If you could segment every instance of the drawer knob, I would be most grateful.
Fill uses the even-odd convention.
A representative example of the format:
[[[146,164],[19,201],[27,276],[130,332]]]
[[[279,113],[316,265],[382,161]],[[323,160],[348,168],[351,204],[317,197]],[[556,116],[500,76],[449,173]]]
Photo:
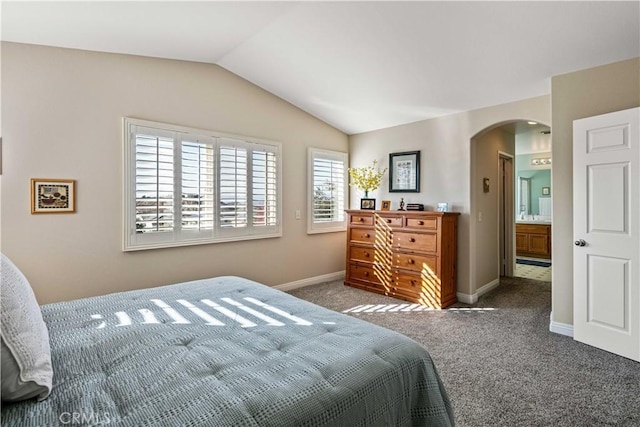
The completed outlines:
[[[385,220],[388,222],[386,223],[390,223],[393,221],[390,219]]]
[[[370,254],[368,252],[364,252],[364,256],[366,257],[370,257]]]
[[[359,218],[358,219],[359,222],[363,222],[364,220],[365,219],[361,217]]]
[[[418,220],[418,225],[424,225],[424,221],[420,220],[419,222]]]
[[[369,238],[370,236],[370,234],[366,233],[362,235],[364,236],[362,237]]]
[[[412,286],[415,286],[416,281],[415,280],[411,280],[410,283]]]
[[[369,272],[364,272],[364,276],[367,277],[369,276]]]
[[[410,239],[409,237],[409,241],[413,243],[414,241],[415,243],[415,238],[411,237]]]
[[[411,265],[415,264],[415,260],[413,259],[409,259],[408,262],[408,264],[413,264]]]

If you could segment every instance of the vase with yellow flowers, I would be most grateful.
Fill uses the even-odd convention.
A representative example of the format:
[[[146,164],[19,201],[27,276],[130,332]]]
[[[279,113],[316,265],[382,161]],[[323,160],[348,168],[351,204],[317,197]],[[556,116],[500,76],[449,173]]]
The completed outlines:
[[[373,191],[379,188],[383,176],[386,172],[388,168],[379,169],[377,165],[377,160],[374,160],[371,166],[360,167],[356,168],[349,168],[348,171],[351,181],[349,185],[354,186],[363,191],[364,191],[364,197],[368,198],[369,191]]]

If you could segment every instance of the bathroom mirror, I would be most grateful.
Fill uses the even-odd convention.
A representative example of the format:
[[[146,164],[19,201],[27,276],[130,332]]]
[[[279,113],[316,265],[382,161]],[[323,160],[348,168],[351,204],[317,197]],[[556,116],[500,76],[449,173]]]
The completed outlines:
[[[516,215],[533,215],[550,216],[550,203],[541,203],[540,200],[544,198],[543,202],[550,202],[552,192],[551,189],[551,172],[548,168],[543,170],[522,170],[517,172],[518,180],[516,200]]]
[[[531,179],[520,176],[518,178],[519,183],[518,186],[518,202],[517,213],[520,215],[530,215],[531,197],[530,193],[531,183]]]

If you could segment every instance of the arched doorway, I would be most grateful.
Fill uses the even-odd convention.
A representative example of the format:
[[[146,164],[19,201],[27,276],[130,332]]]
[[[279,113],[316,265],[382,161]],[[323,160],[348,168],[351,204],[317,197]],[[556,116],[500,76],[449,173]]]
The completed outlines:
[[[527,162],[531,163],[532,159],[550,159],[550,129],[547,125],[522,119],[501,122],[489,126],[476,134],[471,140],[470,209],[471,216],[470,227],[472,251],[475,255],[471,262],[471,273],[475,280],[475,294],[480,295],[498,286],[501,275],[517,275],[516,254],[516,214],[520,213],[519,191],[517,187],[518,170]],[[536,220],[540,219],[540,201],[536,200],[536,211],[531,210],[534,204],[530,203],[527,215],[536,215]],[[544,197],[551,198],[550,178],[546,186],[549,194]],[[550,203],[547,217],[551,225]],[[537,185],[535,191],[541,192]],[[551,167],[550,160],[547,169]],[[523,149],[526,145],[531,148]]]

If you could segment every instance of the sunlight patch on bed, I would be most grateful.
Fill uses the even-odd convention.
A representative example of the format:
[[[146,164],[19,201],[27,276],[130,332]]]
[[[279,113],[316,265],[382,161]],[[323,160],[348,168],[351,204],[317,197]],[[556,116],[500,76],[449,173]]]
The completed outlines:
[[[252,297],[244,297],[242,302],[224,296],[217,302],[207,299],[203,299],[196,303],[181,299],[176,300],[176,308],[161,299],[153,299],[149,300],[154,309],[146,308],[138,309],[131,313],[121,311],[115,312],[110,315],[94,314],[90,316],[96,329],[103,329],[107,327],[125,327],[135,325],[142,325],[168,323],[176,325],[204,324],[211,326],[217,326],[238,325],[243,328],[251,328],[260,325],[279,327],[289,325],[310,326],[314,323]],[[335,322],[319,322],[326,325],[335,324]],[[201,304],[200,308],[195,304]],[[238,314],[241,310],[243,315]]]

